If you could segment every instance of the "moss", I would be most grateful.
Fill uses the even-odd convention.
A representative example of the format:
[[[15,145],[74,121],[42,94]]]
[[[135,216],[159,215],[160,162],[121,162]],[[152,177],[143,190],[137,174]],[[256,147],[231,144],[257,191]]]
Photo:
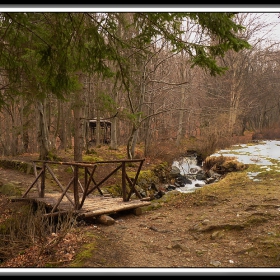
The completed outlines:
[[[68,166],[64,168],[64,172],[71,173],[69,174],[73,173],[72,167],[70,166]]]
[[[57,155],[55,151],[49,151],[48,155],[47,156],[47,160],[54,161],[62,161],[62,159]]]
[[[152,170],[156,177],[157,175],[159,182],[164,183],[166,183],[168,181],[170,172],[167,162],[163,162],[155,166]]]
[[[99,157],[95,155],[83,155],[83,161],[86,162],[90,162],[103,161],[103,158],[101,157]]]
[[[8,196],[22,196],[22,194],[21,189],[17,186],[11,183],[6,183],[8,184],[4,184],[0,186],[0,193]]]
[[[246,223],[247,226],[252,225],[253,225],[266,222],[268,221],[268,218],[266,217],[251,217]]]
[[[68,266],[71,267],[84,267],[84,263],[88,260],[91,259],[93,254],[96,249],[96,242],[92,242],[90,243],[84,244],[81,248],[79,253],[76,255],[74,261]],[[92,240],[96,239],[97,237],[91,233],[88,232],[84,234],[91,238]]]
[[[98,153],[93,149],[88,149],[90,150],[86,151],[86,155],[95,155]]]
[[[247,172],[262,172],[263,170],[263,168],[261,168],[262,166],[255,164],[250,164],[247,170]]]
[[[142,207],[142,210],[145,211],[152,211],[160,208],[165,206],[166,204],[171,203],[175,203],[182,199],[183,199],[189,195],[189,194],[182,193],[175,190],[176,191],[172,191],[168,192],[160,198],[155,200],[152,200],[150,205]]]
[[[152,170],[146,170],[144,171],[140,171],[137,181],[137,185],[141,188],[145,190],[146,190],[150,187],[152,183],[156,183],[155,184],[159,183],[159,179],[156,175]],[[134,178],[135,176],[135,172],[132,177]]]
[[[0,226],[0,234],[4,234],[7,230],[7,225],[5,223],[1,223]]]
[[[144,209],[142,210],[146,211],[146,212],[155,210],[160,208],[163,206],[159,203],[154,203],[152,204],[151,204],[142,208]]]
[[[266,179],[270,181],[280,179],[280,176],[279,167],[273,165],[266,168],[268,168],[267,170],[263,168],[263,166],[255,164],[256,165],[251,164],[253,165],[250,165],[247,171],[247,172],[251,173],[250,172],[258,173],[254,178],[262,179],[262,180]]]
[[[34,174],[33,167],[31,163],[19,161],[17,160],[0,160],[0,166],[6,168],[15,169],[23,172],[29,174]]]
[[[272,163],[278,165],[279,165],[279,161],[276,159],[269,158],[266,160],[268,160]]]
[[[117,197],[122,195],[122,190],[121,186],[117,185],[110,185],[112,186],[108,186],[105,188],[107,192],[111,194],[113,198],[114,197]]]
[[[275,170],[266,170],[264,171],[265,170],[261,171],[258,175],[257,173],[256,178],[259,178],[271,180],[275,178],[279,178],[280,176],[279,171]]]
[[[121,154],[117,154],[115,155],[116,159],[124,159],[127,157],[125,155]]]
[[[46,268],[55,268],[60,267],[59,264],[47,263],[45,265]]]

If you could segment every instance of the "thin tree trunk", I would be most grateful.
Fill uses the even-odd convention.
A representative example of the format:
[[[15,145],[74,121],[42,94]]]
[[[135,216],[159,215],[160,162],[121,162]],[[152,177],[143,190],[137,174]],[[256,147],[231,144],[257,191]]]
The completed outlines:
[[[117,142],[117,118],[116,116],[112,119],[111,126],[111,135],[110,148],[114,150],[117,150],[117,145],[118,147]]]
[[[73,132],[74,122],[73,118],[74,118],[73,114],[68,113],[66,112],[64,106],[63,108],[63,113],[65,118],[64,119],[65,133],[64,138],[65,136],[65,143],[67,146],[67,148],[72,149],[73,145]],[[70,112],[71,112],[70,108],[69,111]]]
[[[131,143],[131,157],[132,155],[131,159],[133,159],[135,155],[135,150],[137,142],[139,132],[138,128],[133,134],[132,140]]]
[[[111,124],[110,146],[110,148],[114,150],[117,150],[118,146],[117,135],[117,127],[118,123],[117,119],[118,111],[112,119]],[[118,97],[118,93],[115,89],[113,92],[115,100],[116,104],[117,103]],[[122,110],[121,108],[118,109]]]
[[[230,134],[233,134],[234,132],[234,127],[237,119],[239,107],[240,96],[241,94],[237,87],[235,83],[236,82],[234,79],[233,83],[234,83],[230,93],[231,97],[230,101],[229,120],[229,130]]]
[[[100,119],[99,110],[97,110],[97,114],[96,125],[96,132],[95,130],[96,138],[96,146],[99,146],[100,144]]]
[[[184,121],[185,119],[185,112],[184,110],[180,110],[179,113],[178,128],[176,141],[176,145],[180,145],[180,144],[182,140],[185,136],[186,130],[186,126]],[[185,104],[186,97],[185,88],[183,87],[181,87],[181,98],[180,103],[183,107],[183,104]]]
[[[135,145],[135,140],[137,136],[137,130],[134,124],[129,138],[127,144],[127,155],[128,159],[133,159],[134,155]]]
[[[83,141],[83,121],[81,117],[81,112],[82,110],[80,106],[74,106],[73,113],[74,111],[74,161],[80,162],[81,160],[82,162]]]
[[[48,131],[47,126],[45,112],[45,108],[43,103],[39,101],[37,103],[37,109],[39,114],[39,118],[38,137],[39,155],[39,159],[42,160],[48,160],[49,148]]]
[[[179,113],[178,128],[177,132],[176,145],[180,145],[180,144],[183,138],[184,139],[186,132],[186,126],[185,122],[186,114],[184,110],[180,110]],[[180,64],[179,72],[182,80],[182,82],[186,82],[188,77],[190,81],[190,76],[187,71],[189,71],[184,62],[185,62],[186,57],[185,59],[184,54],[182,51],[181,54],[182,61]],[[183,108],[186,101],[187,98],[186,89],[185,85],[182,85],[181,88],[181,94],[180,103]]]
[[[58,102],[58,109],[57,126],[57,130],[56,137],[59,137],[60,143],[58,149],[65,150],[67,146],[67,141],[66,134],[67,136],[66,127],[66,115],[64,111],[64,106],[62,105],[60,99]]]
[[[84,102],[83,101],[83,88],[80,90],[76,91],[73,109],[74,117],[74,161],[78,162],[82,161],[82,153],[84,145],[84,119],[82,115],[82,110]],[[83,74],[81,73],[77,75],[79,75],[79,81],[83,86]]]

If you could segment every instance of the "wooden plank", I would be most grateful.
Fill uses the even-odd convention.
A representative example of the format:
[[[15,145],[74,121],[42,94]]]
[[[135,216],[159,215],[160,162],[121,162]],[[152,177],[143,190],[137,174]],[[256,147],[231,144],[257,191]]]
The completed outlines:
[[[106,209],[107,208],[102,209],[90,210],[92,211],[88,210],[87,212],[79,213],[78,216],[83,219],[86,218],[98,216],[105,214],[115,214],[115,213],[127,210],[129,210],[141,207],[146,206],[145,204],[143,205],[144,204],[140,205],[123,205],[122,207]],[[146,204],[148,205],[150,204]]]
[[[79,211],[75,210],[67,198],[64,197],[57,208],[57,211],[60,212],[75,211],[75,213],[78,213],[79,218],[86,218],[90,217],[99,216],[103,214],[111,214],[127,210],[134,209],[149,205],[152,203],[149,201],[143,201],[138,199],[126,201],[124,202],[122,197],[113,198],[106,196],[88,195],[86,199],[83,206]],[[61,197],[61,195],[57,193],[46,193],[44,198],[36,197],[35,195],[31,195],[25,198],[18,198],[21,200],[27,200],[39,202],[43,203],[50,209],[56,206],[58,201]],[[16,201],[15,197],[12,201]]]
[[[86,200],[83,208],[84,212],[83,216],[85,217],[92,216],[97,216],[102,214],[106,214],[115,213],[121,211],[137,208],[149,205],[152,203],[150,202],[137,200],[133,200],[127,201],[124,202],[122,198],[99,197],[98,197],[93,198],[89,199]]]

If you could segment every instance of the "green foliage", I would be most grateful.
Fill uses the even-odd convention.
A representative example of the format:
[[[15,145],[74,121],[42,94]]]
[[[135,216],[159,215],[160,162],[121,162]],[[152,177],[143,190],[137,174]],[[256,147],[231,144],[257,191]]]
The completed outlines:
[[[58,98],[64,99],[72,92],[80,88],[80,83],[77,77],[77,73],[91,74],[96,73],[102,78],[115,76],[116,79],[120,79],[127,91],[130,91],[130,58],[127,54],[126,50],[130,53],[135,50],[139,53],[138,59],[149,52],[148,44],[157,38],[164,38],[174,52],[184,51],[190,56],[192,67],[196,65],[210,71],[211,75],[221,74],[227,69],[217,65],[216,58],[224,55],[227,51],[232,50],[237,52],[250,47],[249,43],[239,37],[239,33],[245,28],[235,23],[234,19],[235,13],[99,13],[69,13],[19,12],[13,13],[5,12],[0,14],[1,20],[0,67],[4,70],[8,80],[10,96],[21,94],[28,96],[32,95],[37,99],[43,99],[51,92]],[[201,27],[202,35],[209,40],[207,44],[197,44],[191,41],[181,40],[185,31],[181,28],[186,20],[190,20],[193,24],[197,24]],[[105,107],[109,110],[115,107],[114,102],[105,94],[101,94],[101,99]],[[5,97],[0,95],[0,106],[5,103]],[[120,36],[120,34],[133,34],[133,36]],[[133,120],[138,115],[130,115]]]
[[[136,119],[139,119],[140,115],[141,117],[143,113],[141,112],[132,113],[128,113],[128,111],[126,111],[122,113],[127,115],[125,116],[131,121],[134,123],[138,120]]]
[[[192,62],[192,68],[196,65],[205,69],[208,70],[211,75],[222,74],[228,69],[217,65],[216,59],[218,56],[223,57],[227,51],[232,50],[237,52],[241,50],[250,48],[250,44],[239,36],[239,32],[244,31],[244,27],[235,23],[234,19],[235,13],[211,13],[204,13],[139,13],[135,14],[135,20],[141,28],[141,32],[137,37],[142,44],[150,42],[153,37],[162,36],[170,42],[174,52],[184,51],[189,54]],[[185,41],[180,38],[185,32],[181,29],[182,23],[188,19],[193,23],[198,25],[202,28],[201,32],[201,36],[203,36],[208,40],[208,44],[198,44],[191,41]]]
[[[102,104],[103,109],[107,112],[109,111],[110,112],[115,112],[117,106],[116,105],[115,101],[107,94],[103,92],[101,92],[101,94],[100,92],[98,96],[97,100],[98,98],[98,103]]]
[[[215,76],[216,74],[220,74],[219,75],[225,72],[228,68],[224,67],[220,67],[217,65],[215,60],[214,57],[208,56],[204,47],[200,46],[195,46],[195,50],[196,54],[193,58],[192,60],[192,64],[191,66],[192,68],[197,65],[205,69],[209,69],[212,76]]]

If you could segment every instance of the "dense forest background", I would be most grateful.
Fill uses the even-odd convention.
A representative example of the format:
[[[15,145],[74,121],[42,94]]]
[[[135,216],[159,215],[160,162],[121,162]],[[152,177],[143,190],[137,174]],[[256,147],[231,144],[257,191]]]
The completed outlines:
[[[81,161],[82,152],[90,152],[93,146],[108,145],[112,149],[117,149],[119,145],[127,145],[127,158],[136,158],[135,148],[141,144],[144,151],[143,156],[156,156],[173,147],[178,150],[197,149],[205,155],[210,154],[217,148],[228,146],[249,133],[253,138],[280,138],[280,97],[279,93],[280,69],[279,42],[269,35],[278,23],[266,23],[262,14],[256,13],[73,13],[0,13],[0,156],[14,156],[26,153],[38,153],[40,159],[47,159],[61,149],[74,149],[74,160]],[[104,119],[110,121],[109,142],[99,121]],[[94,136],[89,124],[93,118],[96,122]]]

